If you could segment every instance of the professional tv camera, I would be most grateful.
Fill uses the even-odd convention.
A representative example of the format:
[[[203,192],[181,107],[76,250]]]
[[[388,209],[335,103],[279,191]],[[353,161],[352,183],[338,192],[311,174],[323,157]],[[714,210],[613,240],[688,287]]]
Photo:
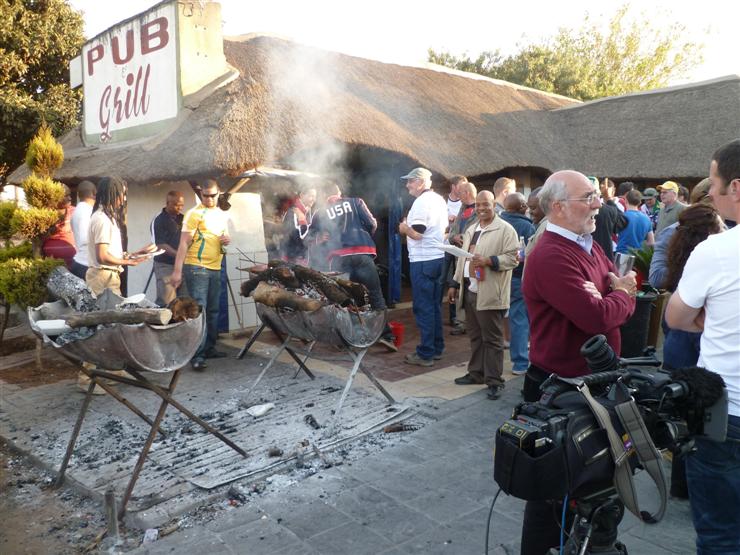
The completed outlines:
[[[690,450],[695,436],[701,435],[724,442],[727,422],[727,394],[721,377],[702,368],[685,368],[670,373],[654,368],[661,364],[654,355],[631,359],[618,359],[602,334],[587,341],[580,350],[593,374],[576,378],[563,378],[553,375],[543,383],[540,401],[520,403],[514,410],[513,416],[500,427],[496,435],[494,478],[504,492],[524,500],[539,501],[569,499],[577,515],[565,553],[586,553],[590,543],[595,552],[622,554],[627,550],[616,542],[616,531],[625,506],[645,522],[658,522],[665,511],[667,484],[657,447],[679,454]],[[660,492],[660,507],[654,515],[640,510],[631,476],[639,469],[647,470]]]

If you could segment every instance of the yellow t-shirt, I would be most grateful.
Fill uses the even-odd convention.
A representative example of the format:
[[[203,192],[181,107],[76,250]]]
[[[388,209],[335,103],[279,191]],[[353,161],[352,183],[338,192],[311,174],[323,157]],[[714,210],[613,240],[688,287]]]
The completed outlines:
[[[203,267],[214,270],[220,270],[222,258],[222,247],[219,237],[227,232],[228,217],[220,208],[207,208],[200,204],[186,213],[183,221],[182,232],[193,232],[193,241],[188,250],[184,263]]]

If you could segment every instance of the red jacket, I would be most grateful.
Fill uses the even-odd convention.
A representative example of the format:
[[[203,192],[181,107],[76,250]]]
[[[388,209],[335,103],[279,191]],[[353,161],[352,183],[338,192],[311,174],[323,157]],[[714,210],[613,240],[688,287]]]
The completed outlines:
[[[632,315],[635,307],[635,300],[623,291],[611,291],[608,271],[615,271],[612,262],[608,260],[600,246],[594,241],[591,256],[576,243],[550,231],[545,231],[532,252],[527,258],[522,287],[530,322],[530,363],[542,369],[566,377],[573,377],[591,373],[580,353],[580,348],[586,340],[597,334],[604,334],[617,355],[620,351],[621,339],[619,327]],[[583,288],[583,281],[592,281],[601,293],[602,299],[595,298]]]

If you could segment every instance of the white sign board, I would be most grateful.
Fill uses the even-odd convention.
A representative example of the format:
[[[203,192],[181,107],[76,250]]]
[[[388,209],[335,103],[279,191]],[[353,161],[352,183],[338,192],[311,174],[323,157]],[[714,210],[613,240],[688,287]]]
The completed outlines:
[[[176,2],[159,7],[134,19],[113,27],[84,45],[82,51],[83,102],[85,143],[91,144],[123,141],[155,134],[161,129],[156,123],[177,117],[180,101],[177,60],[177,37]]]

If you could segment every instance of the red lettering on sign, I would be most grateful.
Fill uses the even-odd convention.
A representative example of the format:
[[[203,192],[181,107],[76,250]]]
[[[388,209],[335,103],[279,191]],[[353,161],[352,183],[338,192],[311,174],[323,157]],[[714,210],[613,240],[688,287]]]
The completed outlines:
[[[113,59],[114,63],[118,65],[121,65],[126,63],[132,59],[134,54],[134,41],[133,28],[126,31],[125,39],[126,47],[126,53],[125,58],[122,58],[120,54],[120,42],[118,36],[113,37],[111,42]]]
[[[168,22],[166,17],[161,17],[141,26],[141,53],[145,55],[165,47],[169,43]],[[156,44],[151,44],[156,39]]]
[[[94,64],[102,59],[104,55],[104,49],[102,45],[99,44],[87,51],[87,61],[88,75],[92,76],[94,72]]]

